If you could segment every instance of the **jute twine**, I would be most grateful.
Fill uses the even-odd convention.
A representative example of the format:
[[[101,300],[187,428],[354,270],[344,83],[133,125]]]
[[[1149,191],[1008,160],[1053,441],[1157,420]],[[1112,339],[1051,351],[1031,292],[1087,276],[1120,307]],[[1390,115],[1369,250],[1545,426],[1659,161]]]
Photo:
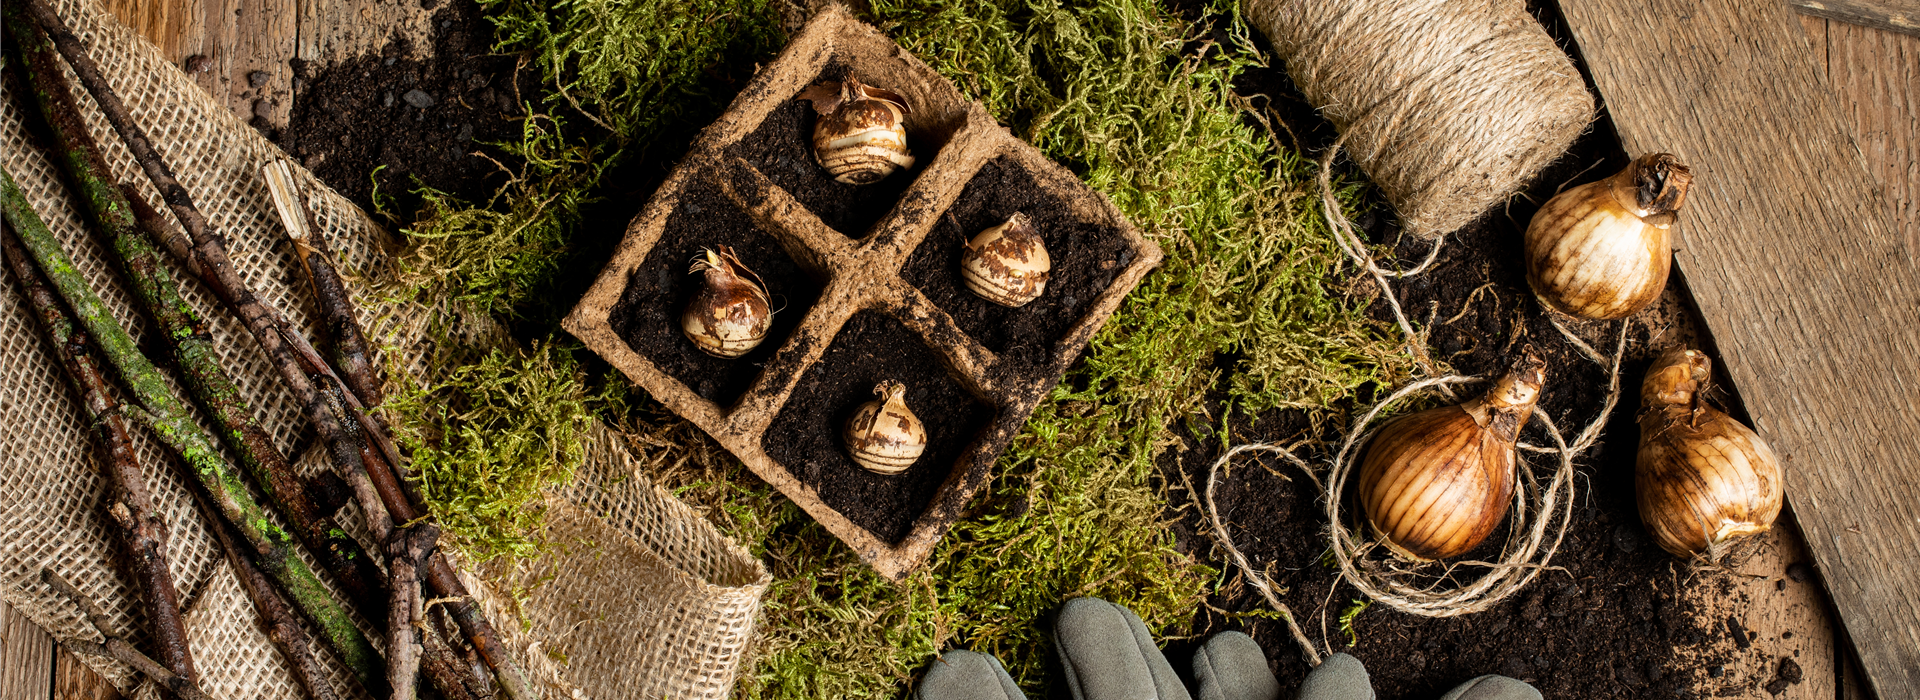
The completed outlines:
[[[1379,542],[1357,534],[1364,524],[1348,529],[1343,494],[1377,422],[1388,407],[1418,393],[1487,381],[1481,378],[1450,375],[1413,382],[1370,407],[1347,433],[1321,479],[1316,468],[1289,448],[1265,442],[1234,446],[1211,465],[1204,494],[1205,510],[1215,538],[1271,607],[1284,615],[1290,631],[1310,662],[1318,666],[1321,654],[1301,629],[1293,612],[1279,597],[1280,587],[1238,548],[1218,512],[1214,492],[1221,473],[1241,453],[1265,452],[1279,455],[1301,470],[1320,492],[1329,526],[1329,546],[1345,580],[1370,598],[1402,612],[1429,617],[1452,617],[1486,610],[1524,587],[1543,570],[1556,569],[1549,564],[1563,539],[1573,509],[1573,459],[1593,445],[1618,402],[1627,326],[1622,322],[1614,354],[1608,359],[1552,318],[1553,324],[1590,360],[1609,368],[1609,389],[1600,412],[1570,444],[1547,415],[1535,410],[1530,418],[1552,442],[1551,447],[1519,442],[1518,451],[1556,456],[1551,473],[1544,476],[1524,458],[1515,459],[1522,486],[1515,491],[1507,541],[1498,560],[1418,564],[1383,553]],[[1480,576],[1462,581],[1458,574],[1469,568],[1485,570]]]
[[[1396,209],[1406,231],[1429,238],[1457,230],[1521,189],[1525,182],[1565,151],[1594,118],[1594,103],[1574,65],[1518,0],[1245,0],[1249,21],[1269,38],[1298,89],[1336,126],[1348,151]]]

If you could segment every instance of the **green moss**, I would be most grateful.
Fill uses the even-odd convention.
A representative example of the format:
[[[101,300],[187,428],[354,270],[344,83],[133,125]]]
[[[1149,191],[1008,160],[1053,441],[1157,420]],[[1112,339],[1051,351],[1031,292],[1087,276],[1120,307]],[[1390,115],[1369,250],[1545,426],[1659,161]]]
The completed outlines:
[[[452,542],[481,563],[500,556],[529,556],[537,551],[544,488],[569,480],[584,455],[583,436],[591,421],[590,399],[583,391],[579,372],[569,354],[541,343],[526,353],[495,349],[472,364],[460,365],[439,382],[400,382],[401,388],[384,404],[393,420],[396,442],[412,456],[411,465],[421,478],[420,492]]]
[[[745,697],[892,697],[941,649],[963,647],[997,654],[1030,692],[1041,693],[1049,650],[1043,620],[1069,596],[1098,595],[1131,607],[1159,634],[1179,635],[1221,572],[1178,551],[1164,522],[1183,498],[1157,477],[1175,426],[1184,423],[1209,439],[1233,442],[1211,398],[1248,410],[1297,406],[1319,421],[1366,383],[1396,381],[1411,369],[1387,331],[1326,283],[1342,276],[1342,260],[1308,191],[1313,166],[1249,122],[1231,83],[1261,61],[1231,0],[1218,0],[1219,32],[1205,34],[1153,0],[878,0],[871,19],[1032,143],[1111,198],[1168,255],[1096,336],[1082,363],[1040,408],[1000,462],[994,479],[921,570],[900,585],[882,580],[812,520],[693,429],[647,402],[600,414],[627,429],[655,434],[642,456],[657,465],[651,474],[767,562],[776,578],[766,600],[761,642],[736,694]],[[463,257],[438,255],[465,282],[442,290],[511,311],[542,287],[554,249],[583,248],[578,207],[606,188],[607,164],[692,133],[715,117],[729,96],[711,75],[725,61],[770,61],[779,36],[768,4],[749,0],[662,6],[618,0],[487,0],[506,49],[529,50],[550,88],[531,102],[537,110],[578,116],[549,122],[520,146],[531,173],[480,210],[440,198],[414,233],[425,251],[441,230],[483,241]],[[434,490],[436,512],[472,514],[486,541],[505,541],[519,526],[496,492],[460,492]],[[433,391],[466,394],[495,373],[463,370]],[[584,407],[582,385],[541,384],[551,401]],[[488,454],[440,448],[448,475]],[[544,431],[538,419],[501,425],[497,435]],[[617,374],[588,380],[624,386]],[[599,141],[578,135],[610,128]],[[1360,198],[1349,182],[1342,201]]]

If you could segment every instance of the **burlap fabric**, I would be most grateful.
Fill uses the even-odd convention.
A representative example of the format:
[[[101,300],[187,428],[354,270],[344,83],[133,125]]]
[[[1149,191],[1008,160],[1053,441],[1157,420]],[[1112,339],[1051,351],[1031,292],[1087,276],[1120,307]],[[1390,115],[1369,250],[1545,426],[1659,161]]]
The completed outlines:
[[[576,482],[549,495],[549,540],[560,544],[538,560],[495,571],[475,589],[548,698],[726,697],[748,646],[768,575],[763,565],[650,480],[619,437],[598,425]],[[0,460],[0,598],[58,637],[95,637],[73,609],[37,580],[43,566],[60,573],[102,604],[118,629],[143,643],[148,625],[118,562],[121,555],[99,506],[106,483],[76,398],[8,273],[0,283],[0,420],[7,450]],[[282,153],[211,98],[146,42],[87,0],[63,0],[57,9],[88,45],[109,79],[228,242],[235,265],[265,301],[312,329],[304,282],[257,172]],[[162,449],[152,440],[136,436],[159,513],[170,524],[172,565],[205,689],[220,698],[293,699],[301,696]],[[144,326],[115,272],[63,190],[55,166],[28,140],[18,95],[7,95],[0,111],[0,159],[124,325],[139,338]],[[381,319],[371,331],[377,342],[402,349],[414,371],[432,377],[422,358],[438,356],[413,310],[379,306],[365,281],[391,272],[383,233],[355,206],[296,169],[368,317]],[[296,405],[251,337],[193,282],[185,293],[209,320],[225,362],[271,436],[308,473],[326,468]],[[153,192],[88,97],[80,96],[91,130],[106,147],[117,176]],[[134,692],[139,681],[124,666],[82,657],[124,691]],[[323,653],[338,689],[348,690],[347,673]],[[361,524],[350,506],[340,517],[349,530]],[[499,334],[477,326],[463,335],[498,338]]]

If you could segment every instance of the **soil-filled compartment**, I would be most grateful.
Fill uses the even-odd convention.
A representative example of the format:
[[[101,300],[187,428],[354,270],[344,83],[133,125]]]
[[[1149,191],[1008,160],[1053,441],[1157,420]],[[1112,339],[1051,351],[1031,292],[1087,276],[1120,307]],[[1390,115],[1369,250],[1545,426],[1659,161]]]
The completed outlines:
[[[759,229],[751,217],[728,199],[714,179],[714,171],[708,170],[691,175],[660,237],[643,262],[629,273],[628,285],[609,315],[609,324],[632,349],[703,398],[727,407],[751,388],[767,362],[784,343],[822,293],[824,279],[796,263],[772,235]],[[774,307],[773,323],[762,343],[741,357],[729,359],[711,356],[698,349],[682,332],[680,316],[704,283],[704,275],[690,272],[693,263],[707,247],[730,246],[741,262],[765,282]]]
[[[992,407],[978,399],[950,374],[945,360],[900,322],[880,312],[867,309],[850,318],[817,363],[806,372],[764,436],[761,448],[775,461],[818,493],[821,501],[885,542],[901,542],[994,415]],[[907,405],[923,422],[929,436],[926,450],[908,470],[896,475],[878,475],[857,465],[848,454],[842,436],[844,425],[861,404],[875,399],[874,386],[888,379],[905,384]]]
[[[950,315],[963,331],[993,352],[1026,364],[1043,364],[1051,358],[1055,342],[1084,318],[1096,300],[1134,260],[1135,252],[1117,226],[1083,220],[1061,192],[1045,189],[1024,165],[1004,154],[984,164],[906,263],[900,275]],[[964,244],[983,230],[1003,223],[1015,212],[1024,214],[1042,236],[1053,266],[1049,282],[1040,297],[1018,308],[1009,308],[994,303],[966,288],[959,265]]]
[[[884,220],[921,172],[925,170],[951,137],[954,126],[923,124],[910,113],[907,120],[908,148],[915,161],[911,167],[901,169],[871,185],[852,185],[836,181],[819,162],[812,147],[812,135],[818,117],[810,102],[794,96],[777,106],[754,131],[727,149],[729,155],[744,159],[837,232],[854,239],[864,238],[876,224]],[[844,80],[851,73],[850,66],[836,59],[830,61],[813,83]]]

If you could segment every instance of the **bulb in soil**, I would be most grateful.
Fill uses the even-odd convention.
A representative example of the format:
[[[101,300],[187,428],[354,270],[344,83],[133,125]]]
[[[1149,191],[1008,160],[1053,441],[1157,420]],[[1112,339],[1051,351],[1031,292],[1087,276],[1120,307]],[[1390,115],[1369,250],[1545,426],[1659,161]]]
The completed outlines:
[[[1543,384],[1545,363],[1528,350],[1486,394],[1463,404],[1431,409],[1395,418],[1379,430],[1368,445],[1359,472],[1359,497],[1371,524],[1393,553],[1419,562],[1467,554],[1489,536],[1505,516],[1512,499],[1516,466],[1515,443],[1536,402]]]
[[[1579,317],[1605,320],[1622,319],[1644,309],[1659,297],[1669,275],[1673,248],[1671,230],[1692,181],[1689,169],[1670,154],[1659,153],[1642,156],[1608,179],[1573,187],[1552,198],[1532,219],[1524,237],[1528,281],[1538,298],[1550,308]]]
[[[908,407],[904,398],[906,386],[898,382],[886,381],[876,386],[874,392],[879,398],[861,405],[847,423],[844,433],[845,443],[854,461],[866,470],[885,475],[899,474],[912,466],[925,450],[928,437],[923,423]]]
[[[827,82],[813,86],[800,95],[800,99],[809,99],[818,115],[812,139],[815,158],[838,182],[861,185],[874,183],[916,162],[908,149],[904,118],[910,110],[904,97],[892,91],[863,84],[850,76],[844,83]]]
[[[681,320],[683,333],[703,352],[721,358],[736,358],[752,350],[764,340],[773,318],[769,296],[761,279],[738,260],[731,248],[723,245],[716,250],[708,249],[693,265],[692,274],[704,273],[704,285],[683,313]]]
[[[1042,295],[1050,278],[1051,261],[1042,238],[1023,214],[1016,212],[1004,223],[985,230],[964,245],[961,257],[962,275],[966,286],[977,295],[1002,306],[1019,308]]]
[[[1703,401],[1702,396],[1710,380],[1711,361],[1697,350],[1676,348],[1662,355],[1649,371],[1642,388],[1641,435],[1635,474],[1636,501],[1644,524],[1657,543],[1668,552],[1685,559],[1700,555],[1717,562],[1735,540],[1767,531],[1784,505],[1783,471],[1777,456],[1753,431]]]

